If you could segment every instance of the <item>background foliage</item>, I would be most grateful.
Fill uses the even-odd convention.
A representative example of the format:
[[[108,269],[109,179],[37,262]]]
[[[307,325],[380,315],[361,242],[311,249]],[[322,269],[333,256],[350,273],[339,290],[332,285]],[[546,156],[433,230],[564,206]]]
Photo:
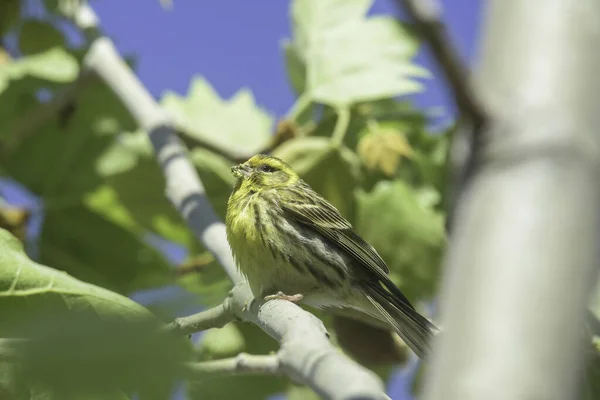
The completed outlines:
[[[231,356],[243,351],[259,354],[275,350],[276,344],[254,326],[231,324],[222,329],[208,331],[193,349],[174,339],[154,336],[134,347],[132,339],[178,311],[166,308],[153,312],[126,298],[139,290],[178,285],[197,295],[198,303],[206,307],[220,302],[231,286],[223,271],[195,239],[164,196],[165,183],[145,133],[137,129],[130,115],[106,86],[94,79],[67,106],[54,111],[51,106],[79,76],[81,60],[91,42],[76,48],[66,46],[64,26],[71,24],[61,15],[58,1],[44,0],[44,18],[28,16],[22,1],[0,1],[0,34],[17,36],[18,58],[0,47],[0,176],[18,183],[40,199],[42,222],[39,234],[27,234],[26,225],[32,210],[18,209],[0,202],[0,327],[4,337],[47,330],[63,317],[71,335],[50,335],[48,348],[64,349],[62,355],[45,355],[86,384],[71,387],[49,372],[49,364],[33,362],[25,383],[8,363],[0,365],[0,390],[16,398],[130,398],[133,392],[150,397],[168,396],[177,363],[190,358],[205,360]],[[422,81],[430,73],[412,62],[419,45],[410,26],[387,16],[367,17],[372,0],[294,0],[290,12],[294,34],[281,45],[289,81],[298,99],[286,115],[279,118],[258,106],[249,90],[242,88],[229,99],[222,99],[202,76],[194,77],[185,96],[167,92],[159,101],[174,116],[212,204],[222,218],[233,181],[229,167],[258,152],[267,151],[289,162],[311,186],[330,199],[390,265],[392,279],[419,306],[434,299],[445,238],[443,205],[449,132],[429,133],[426,115],[412,107],[406,96],[423,89]],[[322,316],[342,348],[386,377],[391,364],[406,361],[406,349],[393,341],[388,333],[339,317]],[[259,399],[284,391],[290,399],[307,399],[313,394],[280,378],[229,377],[186,386],[186,398],[234,398]],[[157,237],[184,247],[188,260],[174,266],[155,245]],[[85,364],[76,356],[85,345],[129,350],[104,354],[103,362]],[[112,383],[101,390],[88,383],[100,374]],[[26,244],[31,262],[8,231]],[[50,315],[53,322],[31,326],[26,321],[47,321]],[[129,373],[144,366],[141,380]],[[118,374],[105,365],[123,365]],[[80,325],[98,328],[79,332]],[[119,337],[106,332],[130,332]],[[40,114],[51,116],[38,124]]]

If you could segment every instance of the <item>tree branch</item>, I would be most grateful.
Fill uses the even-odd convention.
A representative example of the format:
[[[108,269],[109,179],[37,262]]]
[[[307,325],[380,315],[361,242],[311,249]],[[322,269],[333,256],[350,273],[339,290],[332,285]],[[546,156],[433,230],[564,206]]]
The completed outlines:
[[[218,262],[222,265],[233,282],[237,283],[243,280],[234,263],[225,236],[225,225],[218,218],[211,206],[204,188],[187,156],[185,148],[176,134],[171,117],[154,100],[118,54],[111,41],[105,37],[100,37],[94,41],[83,61],[85,69],[95,72],[116,94],[130,112],[140,127],[148,132],[158,160],[165,175],[167,187],[166,195],[187,222],[194,234],[213,255]]]
[[[382,383],[376,375],[360,366],[331,345],[327,330],[318,318],[291,302],[283,300],[271,300],[265,303],[254,299],[248,285],[244,282],[235,286],[223,305],[188,317],[180,318],[170,325],[170,329],[178,329],[187,334],[228,322],[234,316],[243,321],[255,324],[281,344],[280,349],[276,355],[278,362],[277,371],[298,382],[308,385],[318,394],[327,399],[348,399],[352,398],[371,399],[386,399]]]
[[[325,399],[386,399],[382,382],[376,375],[360,366],[334,348],[330,342],[327,331],[320,320],[291,302],[280,300],[269,301],[263,305],[253,299],[252,293],[235,266],[226,237],[224,224],[219,220],[207,199],[203,186],[186,156],[184,147],[175,134],[174,124],[170,117],[154,100],[121,58],[109,38],[101,37],[94,40],[84,60],[85,69],[93,72],[111,88],[130,112],[141,128],[149,132],[150,138],[167,183],[167,196],[208,251],[212,253],[236,285],[232,291],[230,305],[234,314],[239,318],[257,325],[282,345],[277,355],[283,373],[295,380],[307,384]],[[196,321],[199,327],[208,326],[208,321],[225,321],[224,315],[229,306],[224,305],[222,310],[217,309]],[[81,7],[84,13],[94,12],[84,2]],[[215,318],[203,318],[208,315]]]
[[[181,332],[183,334],[190,334],[212,328],[220,328],[235,319],[235,316],[231,308],[229,297],[222,304],[196,314],[184,317],[177,318],[167,326],[168,329]]]
[[[435,0],[396,0],[403,7],[415,25],[418,32],[429,45],[436,60],[440,66],[454,94],[459,109],[464,116],[479,125],[484,121],[485,113],[479,99],[469,83],[468,72],[453,44],[441,19],[441,9]]]
[[[210,361],[187,363],[186,368],[190,380],[202,380],[210,377],[232,375],[250,375],[254,374],[263,375],[282,375],[279,359],[276,355],[253,355],[241,353],[234,357]]]

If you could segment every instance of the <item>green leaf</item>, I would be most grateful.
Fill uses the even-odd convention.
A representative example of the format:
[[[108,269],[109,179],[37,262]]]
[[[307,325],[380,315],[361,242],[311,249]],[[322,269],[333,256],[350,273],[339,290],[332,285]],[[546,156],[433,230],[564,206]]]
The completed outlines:
[[[245,339],[242,333],[236,324],[230,323],[221,328],[214,328],[207,331],[202,338],[201,347],[201,351],[204,359],[219,359],[228,357],[232,357],[243,351],[245,347]]]
[[[125,229],[82,205],[59,209],[48,209],[43,224],[39,242],[40,261],[61,269],[81,279],[110,289],[120,293],[131,293],[132,291],[160,286],[170,283],[174,280],[173,270],[161,254],[145,241],[140,231]]]
[[[136,227],[156,233],[166,239],[182,245],[189,249],[197,248],[196,241],[184,222],[165,195],[166,184],[163,173],[154,156],[152,148],[147,134],[141,131],[121,134],[111,145],[96,161],[96,168],[108,187],[103,187],[93,193],[86,196],[86,202],[95,210],[115,222],[131,228]]]
[[[54,47],[63,47],[65,44],[65,40],[61,32],[48,22],[30,19],[25,21],[21,27],[19,34],[19,48],[24,55],[30,55],[40,53],[49,50]]]
[[[317,137],[301,137],[284,143],[274,151],[273,155],[280,158],[289,163],[292,168],[315,190],[329,200],[348,219],[352,220],[354,215],[354,203],[352,194],[359,182],[360,176],[360,161],[356,154],[345,147],[336,148],[331,146],[329,138]]]
[[[11,370],[0,364],[0,383],[3,389],[14,392],[15,387],[27,387],[33,398],[85,398],[91,394],[105,398],[110,393],[114,399],[123,395],[115,396],[119,391],[145,393],[150,391],[165,392],[165,388],[171,388],[181,365],[189,356],[189,345],[179,337],[174,337],[161,332],[162,323],[143,307],[127,298],[99,287],[78,280],[66,274],[32,261],[24,254],[20,242],[4,230],[0,230],[0,309],[3,315],[0,330],[3,345],[11,347],[23,361],[22,368]],[[10,376],[13,387],[5,387],[4,383]],[[12,338],[22,338],[18,342]]]
[[[443,221],[443,215],[433,210],[431,206],[420,200],[420,192],[401,181],[381,181],[370,193],[362,192],[358,194],[358,213],[356,229],[375,248],[390,267],[392,278],[409,299],[414,300],[430,298],[435,292],[442,254],[445,244],[445,235]]]
[[[208,307],[220,304],[232,288],[232,283],[222,267],[215,260],[203,266],[199,270],[185,274],[178,279],[178,284],[188,291],[197,294],[200,298],[203,304]]]
[[[79,71],[79,67],[75,58],[62,48],[57,47],[34,55],[28,56],[13,62],[3,65],[0,69],[0,92],[8,86],[10,81],[19,79],[30,76],[54,82],[64,83],[69,82],[75,79]]]
[[[48,299],[48,310],[55,307],[64,308],[72,311],[93,309],[98,315],[117,313],[127,318],[150,317],[150,313],[138,304],[122,296],[105,289],[80,281],[64,273],[34,262],[24,254],[22,244],[5,230],[0,229],[0,308],[11,304],[23,307],[22,311],[32,312],[31,307],[38,307],[45,312],[46,308],[41,301],[37,304],[38,299]],[[18,317],[21,321],[26,319],[25,313],[20,316],[16,309],[3,308],[5,312],[12,317]],[[13,327],[4,324],[0,329],[4,335],[12,331]]]
[[[185,129],[186,134],[203,142],[235,153],[252,154],[260,151],[266,146],[271,136],[273,117],[256,105],[252,93],[247,89],[241,89],[228,101],[222,100],[206,80],[202,78],[194,78],[186,98],[171,92],[166,93],[161,102],[177,119]]]
[[[294,24],[294,36],[293,49],[306,66],[306,89],[315,101],[339,107],[362,101],[393,97],[413,93],[421,90],[422,85],[414,79],[430,76],[425,70],[411,63],[410,59],[417,53],[417,42],[414,36],[403,24],[389,17],[365,17],[373,0],[294,0],[292,7],[292,16]]]
[[[61,207],[79,203],[84,194],[96,189],[103,181],[96,164],[98,159],[114,142],[116,136],[121,130],[130,128],[134,123],[130,116],[109,88],[102,84],[95,83],[79,97],[74,113],[68,120],[62,120],[60,115],[27,134],[24,138],[15,138],[16,144],[8,153],[3,161],[5,169],[12,177],[35,194],[43,197],[47,207]]]

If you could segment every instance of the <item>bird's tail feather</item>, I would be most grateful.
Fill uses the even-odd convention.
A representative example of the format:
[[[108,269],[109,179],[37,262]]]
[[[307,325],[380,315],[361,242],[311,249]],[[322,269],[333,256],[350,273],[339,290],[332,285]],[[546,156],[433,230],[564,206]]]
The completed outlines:
[[[411,305],[394,301],[391,294],[380,286],[373,285],[368,287],[366,292],[366,296],[369,301],[393,328],[401,338],[421,359],[425,359],[429,354],[431,349],[430,344],[432,338],[437,329],[431,322],[420,314]]]

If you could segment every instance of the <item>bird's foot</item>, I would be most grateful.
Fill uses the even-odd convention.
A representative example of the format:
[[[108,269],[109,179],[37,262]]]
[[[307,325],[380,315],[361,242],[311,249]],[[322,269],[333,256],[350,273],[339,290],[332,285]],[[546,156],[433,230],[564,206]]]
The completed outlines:
[[[265,296],[264,301],[274,300],[277,299],[286,300],[291,302],[296,303],[300,302],[304,297],[302,294],[288,295],[284,294],[283,292],[279,291],[277,294]]]

